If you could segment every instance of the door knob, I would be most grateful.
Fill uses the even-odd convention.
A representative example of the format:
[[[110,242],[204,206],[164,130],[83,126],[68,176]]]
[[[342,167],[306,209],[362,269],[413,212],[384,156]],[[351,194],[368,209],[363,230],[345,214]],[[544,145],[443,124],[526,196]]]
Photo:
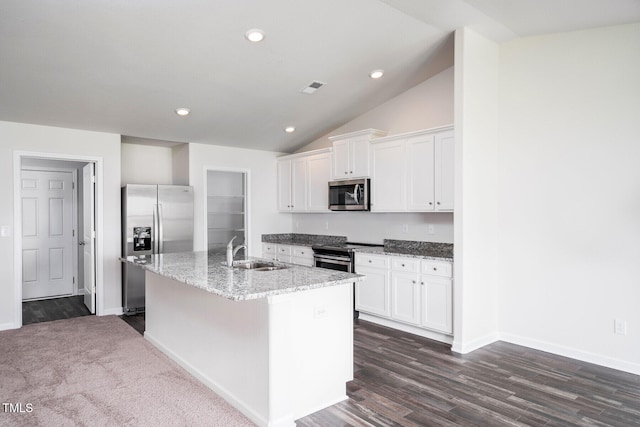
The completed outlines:
[[[78,244],[81,246],[83,246],[87,243],[83,241],[79,241]]]

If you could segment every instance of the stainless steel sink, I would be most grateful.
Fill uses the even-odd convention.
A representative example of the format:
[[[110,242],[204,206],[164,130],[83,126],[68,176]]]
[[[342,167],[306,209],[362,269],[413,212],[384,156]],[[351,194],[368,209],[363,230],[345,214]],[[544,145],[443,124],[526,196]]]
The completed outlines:
[[[236,268],[257,271],[270,271],[284,269],[288,268],[287,266],[279,265],[273,263],[257,261],[236,261],[233,263],[233,267]]]

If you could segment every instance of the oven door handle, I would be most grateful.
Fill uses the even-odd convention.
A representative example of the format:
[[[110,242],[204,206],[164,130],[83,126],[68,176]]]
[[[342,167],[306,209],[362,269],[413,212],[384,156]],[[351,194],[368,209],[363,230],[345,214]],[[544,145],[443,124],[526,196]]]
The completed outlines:
[[[314,259],[317,261],[319,260],[321,261],[326,260],[331,262],[335,264],[346,265],[351,265],[351,261],[342,257],[335,257],[324,255],[314,255]]]

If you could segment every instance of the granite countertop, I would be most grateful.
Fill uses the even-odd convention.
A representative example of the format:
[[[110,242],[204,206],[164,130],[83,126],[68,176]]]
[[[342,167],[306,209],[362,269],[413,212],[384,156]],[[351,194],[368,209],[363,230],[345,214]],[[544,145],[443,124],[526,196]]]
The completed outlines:
[[[329,244],[333,245],[346,244],[347,240],[347,236],[318,235],[295,233],[283,233],[279,234],[263,234],[261,239],[263,243],[269,243],[289,245],[308,246],[321,245],[325,245]]]
[[[440,261],[453,262],[453,244],[432,242],[385,239],[383,245],[374,246],[359,248],[355,250],[356,252],[378,254],[383,255],[408,257]],[[347,238],[343,236],[315,235],[292,233],[286,233],[282,234],[262,234],[262,242],[267,243],[308,246],[319,245],[333,245],[338,246],[347,244]]]
[[[453,262],[453,244],[432,242],[385,239],[383,247],[366,248],[358,249],[357,252],[369,253],[394,256],[410,257],[431,260]]]
[[[255,271],[237,268],[230,268],[226,266],[226,255],[214,254],[209,254],[205,251],[186,252],[139,256],[130,256],[122,258],[123,262],[134,264],[165,277],[181,282],[234,301],[248,300],[289,293],[361,281],[365,276],[355,274],[325,269],[300,266],[252,257],[247,258],[252,261],[261,261],[285,266],[289,268],[270,271]]]
[[[383,246],[378,246],[376,247],[365,247],[356,249],[355,252],[360,253],[366,253],[391,256],[398,256],[408,258],[416,258],[428,260],[440,261],[453,262],[453,256],[440,256],[436,253],[417,251],[408,249],[402,252],[398,249],[388,249]]]

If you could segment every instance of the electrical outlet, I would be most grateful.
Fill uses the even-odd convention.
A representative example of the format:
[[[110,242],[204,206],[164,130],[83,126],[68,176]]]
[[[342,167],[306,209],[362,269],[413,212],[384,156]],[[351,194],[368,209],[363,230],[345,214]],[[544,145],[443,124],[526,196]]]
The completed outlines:
[[[313,310],[313,317],[314,319],[318,319],[328,317],[329,313],[326,307],[314,307]]]
[[[434,224],[428,224],[428,234],[435,234],[435,228]]]
[[[327,221],[325,221],[325,230],[329,230],[329,222]]]
[[[407,233],[408,233],[409,230],[408,225],[409,224],[402,224],[402,228],[401,226],[402,232]]]
[[[620,319],[615,319],[614,322],[614,330],[615,334],[626,335],[627,335],[627,324],[626,320]]]
[[[300,228],[299,227],[299,221],[296,221],[296,229]]]

